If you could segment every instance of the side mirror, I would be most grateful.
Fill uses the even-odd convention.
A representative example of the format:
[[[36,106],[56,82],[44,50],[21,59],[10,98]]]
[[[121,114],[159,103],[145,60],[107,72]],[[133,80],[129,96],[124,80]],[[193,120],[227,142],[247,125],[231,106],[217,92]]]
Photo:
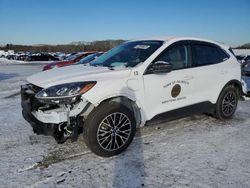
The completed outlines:
[[[158,61],[150,65],[147,71],[147,74],[157,74],[164,73],[168,73],[172,71],[172,64],[169,63],[164,61]]]

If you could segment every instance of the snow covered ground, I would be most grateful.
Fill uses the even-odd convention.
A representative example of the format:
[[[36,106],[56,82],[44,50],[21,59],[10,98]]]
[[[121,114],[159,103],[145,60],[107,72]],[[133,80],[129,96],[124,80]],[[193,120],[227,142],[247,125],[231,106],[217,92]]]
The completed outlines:
[[[58,145],[51,137],[39,136],[33,134],[31,127],[22,117],[21,112],[19,90],[20,84],[24,83],[25,77],[41,70],[43,65],[35,64],[22,64],[0,63],[0,182],[0,187],[106,187],[205,187],[224,187],[229,188],[242,187],[250,187],[250,100],[240,102],[235,116],[232,120],[223,122],[204,115],[190,117],[170,122],[145,127],[137,131],[136,138],[125,152],[118,156],[110,158],[102,158],[95,155],[86,148],[81,135],[79,140],[73,144],[69,141],[62,145]]]
[[[47,64],[52,62],[54,61],[27,61],[15,60],[11,60],[4,58],[0,58],[0,64],[11,64],[13,65],[20,64],[18,65],[23,64],[33,64],[37,65],[40,64],[44,64],[42,65]]]

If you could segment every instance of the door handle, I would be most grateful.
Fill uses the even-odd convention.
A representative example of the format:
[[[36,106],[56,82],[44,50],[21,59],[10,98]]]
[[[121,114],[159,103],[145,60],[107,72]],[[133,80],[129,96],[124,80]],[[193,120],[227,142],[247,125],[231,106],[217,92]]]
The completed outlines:
[[[189,80],[194,79],[194,76],[188,75],[184,77],[185,80]]]

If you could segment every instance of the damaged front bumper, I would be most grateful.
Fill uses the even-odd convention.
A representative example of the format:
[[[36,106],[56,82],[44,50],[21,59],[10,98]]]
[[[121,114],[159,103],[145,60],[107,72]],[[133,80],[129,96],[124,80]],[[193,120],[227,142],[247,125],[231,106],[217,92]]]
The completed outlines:
[[[58,132],[62,131],[59,126],[63,124],[66,126],[74,125],[76,121],[77,122],[76,118],[81,114],[89,107],[89,102],[84,99],[80,97],[78,101],[73,104],[48,104],[39,102],[35,97],[36,93],[43,89],[31,84],[21,85],[21,99],[22,113],[24,118],[33,128],[34,133],[52,136],[58,135]]]

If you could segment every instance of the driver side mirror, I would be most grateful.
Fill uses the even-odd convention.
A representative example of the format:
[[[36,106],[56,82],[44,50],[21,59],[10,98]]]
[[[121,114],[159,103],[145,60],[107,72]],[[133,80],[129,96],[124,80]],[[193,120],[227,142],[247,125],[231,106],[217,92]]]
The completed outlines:
[[[149,74],[155,74],[168,73],[172,71],[172,64],[169,63],[164,61],[158,61],[154,63],[149,66],[149,68],[148,68],[146,73]]]

